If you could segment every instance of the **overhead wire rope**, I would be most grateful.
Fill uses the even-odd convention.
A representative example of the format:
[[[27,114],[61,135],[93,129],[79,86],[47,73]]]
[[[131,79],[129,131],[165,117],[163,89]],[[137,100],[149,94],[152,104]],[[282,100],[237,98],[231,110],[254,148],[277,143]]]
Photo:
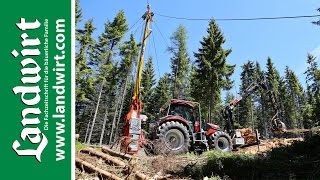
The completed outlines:
[[[165,38],[160,29],[155,21],[154,22],[154,23],[156,27],[163,39],[167,46],[168,47],[170,47]]]
[[[160,80],[160,70],[158,61],[158,57],[156,48],[155,43],[154,36],[152,33],[152,38],[154,49],[156,61],[158,73],[159,78]]]
[[[310,15],[306,15],[290,16],[286,16],[268,17],[263,17],[245,18],[195,18],[179,17],[166,15],[158,13],[153,13],[156,15],[167,18],[174,19],[182,20],[197,21],[207,21],[213,19],[216,21],[250,21],[267,20],[273,20],[290,19],[294,19],[307,18],[320,17],[320,14]]]
[[[128,32],[133,29],[133,28],[142,18],[141,16],[131,27],[127,30]],[[111,41],[115,39],[122,38],[122,35],[120,35],[113,38],[107,40],[109,41],[106,42]]]

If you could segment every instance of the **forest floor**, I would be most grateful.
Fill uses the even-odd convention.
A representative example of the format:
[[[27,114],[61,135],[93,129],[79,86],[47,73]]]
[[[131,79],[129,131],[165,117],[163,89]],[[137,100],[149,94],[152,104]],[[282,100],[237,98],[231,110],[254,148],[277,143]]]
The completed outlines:
[[[302,176],[294,169],[299,169],[303,168],[303,173],[319,175],[319,171],[313,171],[313,168],[320,169],[320,155],[317,155],[320,150],[320,136],[317,135],[310,139],[304,142],[302,138],[286,138],[262,140],[259,146],[258,145],[242,148],[231,153],[223,153],[215,151],[206,152],[200,155],[196,155],[192,153],[176,156],[172,155],[168,156],[162,155],[154,156],[136,155],[132,158],[124,157],[120,155],[111,155],[116,161],[120,161],[124,163],[120,168],[119,164],[115,164],[111,161],[84,151],[87,147],[77,142],[77,147],[76,158],[83,160],[97,169],[107,171],[116,177],[111,179],[202,179],[209,176],[209,179],[241,179],[251,177],[260,179],[263,173],[265,179],[289,178],[294,179]],[[109,179],[101,177],[96,171],[89,170],[82,165],[77,164],[76,175],[77,180]],[[100,148],[90,148],[103,154],[108,154]],[[284,174],[279,170],[283,167]]]

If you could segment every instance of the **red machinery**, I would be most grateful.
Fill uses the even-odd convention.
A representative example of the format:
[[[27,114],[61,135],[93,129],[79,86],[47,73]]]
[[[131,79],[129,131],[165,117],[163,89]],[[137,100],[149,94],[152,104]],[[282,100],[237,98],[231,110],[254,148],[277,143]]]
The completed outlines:
[[[144,141],[144,135],[141,129],[141,122],[146,120],[146,116],[141,114],[142,107],[142,103],[140,98],[141,84],[141,80],[142,70],[144,62],[144,56],[147,39],[151,32],[149,29],[149,25],[152,20],[154,14],[150,11],[150,7],[148,4],[146,13],[142,17],[145,21],[145,26],[143,35],[142,44],[140,55],[137,68],[137,72],[135,84],[133,97],[132,98],[132,102],[129,113],[127,114],[125,119],[124,134],[125,138],[121,140],[121,151],[130,154],[137,153]]]

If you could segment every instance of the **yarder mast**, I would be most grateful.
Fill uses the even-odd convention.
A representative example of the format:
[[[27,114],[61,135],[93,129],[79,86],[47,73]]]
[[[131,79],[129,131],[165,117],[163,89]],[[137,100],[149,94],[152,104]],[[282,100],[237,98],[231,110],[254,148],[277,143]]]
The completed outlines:
[[[142,109],[142,103],[140,98],[141,90],[141,82],[142,70],[144,62],[144,56],[147,39],[151,33],[151,30],[149,30],[149,26],[153,19],[154,13],[151,11],[149,3],[147,6],[147,10],[142,17],[145,22],[145,24],[140,55],[138,63],[134,91],[131,106],[129,112],[125,117],[124,136],[125,136],[121,141],[121,151],[130,154],[136,154],[144,142],[144,135],[141,129],[141,122],[146,120],[146,116],[140,114]]]

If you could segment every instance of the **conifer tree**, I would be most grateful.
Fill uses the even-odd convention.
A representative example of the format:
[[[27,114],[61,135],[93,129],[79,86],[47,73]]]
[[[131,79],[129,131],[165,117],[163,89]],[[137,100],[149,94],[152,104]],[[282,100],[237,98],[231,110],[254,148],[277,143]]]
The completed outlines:
[[[254,105],[252,101],[253,99],[253,94],[251,94],[248,96],[240,102],[238,106],[239,110],[239,114],[240,118],[239,117],[240,122],[239,122],[241,126],[246,127],[252,125],[252,120],[253,122],[255,118],[253,117]],[[242,71],[240,77],[241,81],[240,92],[241,93],[245,92],[248,87],[253,83],[255,83],[256,79],[255,78],[255,66],[253,61],[249,61],[242,66],[241,65]]]
[[[256,127],[261,133],[265,137],[269,137],[269,133],[268,124],[269,119],[266,119],[266,114],[265,112],[266,108],[266,104],[269,99],[267,92],[266,93],[263,89],[259,88],[255,94],[253,95],[255,100],[256,100],[255,110],[256,114]],[[255,81],[260,81],[261,78],[265,76],[265,73],[261,68],[260,64],[257,60],[255,63],[255,78],[254,76]]]
[[[151,102],[154,102],[149,106],[150,108],[150,113],[154,115],[156,115],[158,114],[161,107],[170,100],[171,95],[170,94],[170,74],[166,73],[160,78],[155,88],[154,92],[151,97]]]
[[[177,98],[187,99],[187,96],[188,98],[190,93],[189,91],[190,81],[189,83],[190,69],[190,58],[187,51],[187,43],[186,45],[187,37],[187,33],[185,28],[183,25],[179,25],[177,29],[173,34],[170,39],[171,39],[171,47],[168,47],[168,51],[172,54],[171,61],[171,67],[172,75],[171,73],[172,91],[172,97],[176,99]]]
[[[291,117],[292,124],[293,124],[292,128],[303,128],[302,119],[302,113],[301,109],[303,104],[303,92],[302,87],[298,80],[298,78],[292,70],[287,66],[286,65],[285,71],[285,75],[287,90],[288,88],[287,99],[288,103],[286,107],[288,109],[287,113],[288,117]]]
[[[155,103],[151,101],[151,97],[153,93],[154,89],[154,85],[156,84],[155,75],[155,73],[153,67],[152,57],[149,57],[142,74],[141,84],[143,88],[141,93],[141,97],[143,104],[143,111],[149,118],[153,118],[150,116],[153,116],[152,111],[152,104]]]
[[[117,76],[113,75],[117,73],[117,62],[114,61],[112,57],[117,54],[116,51],[118,48],[119,43],[128,29],[128,27],[124,13],[121,9],[112,22],[108,21],[105,25],[104,32],[99,36],[99,40],[95,49],[96,50],[95,54],[96,63],[99,67],[98,69],[100,82],[99,84],[96,96],[95,111],[93,118],[87,143],[90,143],[92,134],[95,124],[99,112],[103,112],[101,115],[105,114],[101,109],[99,110],[100,103],[103,91],[104,91],[103,95],[103,99],[107,99],[107,102],[101,103],[111,107],[107,110],[110,110],[116,106],[112,103],[116,95],[117,83]],[[102,121],[100,124],[103,125]]]
[[[235,65],[229,65],[227,62],[227,56],[231,53],[231,49],[225,49],[222,47],[225,42],[225,39],[221,30],[218,26],[214,20],[210,20],[207,32],[208,34],[203,38],[201,42],[201,46],[198,50],[198,52],[194,54],[196,59],[195,64],[196,65],[195,70],[195,78],[198,84],[193,84],[194,86],[192,89],[192,97],[196,100],[200,102],[203,110],[207,110],[208,114],[209,121],[213,121],[213,115],[220,115],[219,108],[221,101],[221,90],[226,88],[226,90],[231,88],[233,82],[229,79],[234,71]]]
[[[267,102],[265,103],[266,111],[266,119],[270,120],[275,114],[275,112],[273,106],[276,106],[280,112],[284,110],[280,107],[284,107],[282,103],[283,101],[284,103],[284,99],[279,98],[279,90],[280,80],[280,76],[279,72],[274,65],[271,58],[269,57],[268,56],[267,63],[266,77],[271,90],[274,94],[276,99],[275,105],[271,104],[271,100],[268,98]],[[271,125],[269,120],[268,125],[269,128]]]
[[[92,34],[96,28],[94,27],[92,18],[85,23],[85,25],[84,29],[79,31],[79,45],[80,45],[79,49],[79,53],[76,54],[76,87],[77,85],[76,92],[76,97],[77,105],[81,106],[81,104],[88,104],[89,100],[93,99],[92,98],[91,96],[95,91],[94,87],[93,70],[89,65],[92,60],[92,58],[91,53],[92,53],[95,42],[94,37],[93,39]]]
[[[75,24],[76,28],[75,32],[76,40],[79,40],[80,36],[78,27],[77,27],[79,22],[83,21],[82,20],[83,15],[82,13],[82,9],[81,9],[79,0],[76,0],[75,3]]]
[[[310,54],[308,54],[308,60],[307,58],[308,67],[306,73],[305,71],[306,76],[307,74],[306,79],[308,94],[308,98],[309,102],[307,102],[311,105],[312,117],[312,121],[314,125],[320,125],[320,119],[319,121],[320,113],[320,70],[316,61],[316,57]]]

